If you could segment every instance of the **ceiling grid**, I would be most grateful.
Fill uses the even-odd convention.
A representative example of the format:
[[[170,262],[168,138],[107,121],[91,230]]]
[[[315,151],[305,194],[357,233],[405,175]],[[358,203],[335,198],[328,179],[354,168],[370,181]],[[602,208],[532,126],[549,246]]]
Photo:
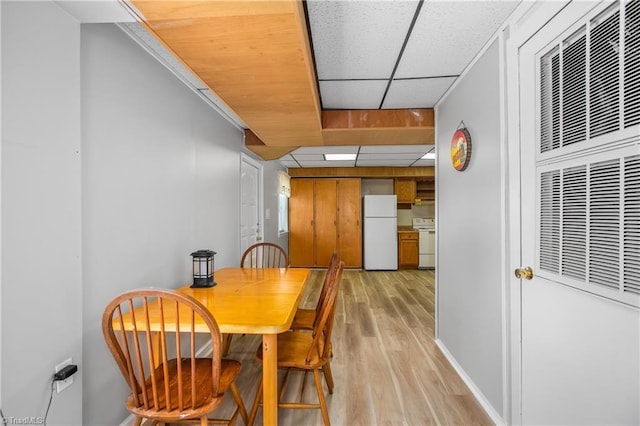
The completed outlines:
[[[196,0],[176,2],[151,2],[144,0],[110,0],[111,11],[98,7],[95,2],[58,2],[83,22],[119,22],[119,26],[238,128],[245,130],[245,146],[265,159],[279,159],[285,167],[389,166],[433,166],[434,160],[422,156],[434,150],[434,125],[433,108],[520,2],[508,0],[332,0],[223,2]],[[356,160],[325,161],[324,153],[356,153]],[[392,116],[396,121],[382,122]]]

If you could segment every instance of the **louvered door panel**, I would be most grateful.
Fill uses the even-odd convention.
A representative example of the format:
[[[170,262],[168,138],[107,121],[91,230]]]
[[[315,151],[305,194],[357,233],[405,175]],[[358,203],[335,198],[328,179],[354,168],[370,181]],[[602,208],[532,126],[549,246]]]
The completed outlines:
[[[538,257],[536,265],[540,275],[560,283],[640,307],[640,144],[640,0],[604,3],[538,53],[539,86],[539,144],[537,152],[538,182]]]
[[[634,126],[640,125],[640,0],[616,2],[569,35],[561,38],[541,53],[539,60],[539,93],[540,153],[546,153],[564,147],[574,146],[574,150],[579,150],[593,139]],[[596,143],[611,143],[616,137],[596,141]],[[621,6],[625,19],[621,19]]]
[[[624,160],[624,249],[623,253],[624,259],[623,291],[640,295],[640,156],[633,156]]]
[[[540,179],[540,252],[540,268],[555,274],[559,274],[560,256],[560,228],[561,224],[560,215],[560,174],[558,170],[542,173]]]
[[[560,95],[559,84],[560,80],[559,75],[559,50],[557,47],[547,54],[542,58],[540,67],[541,89],[540,99],[541,107],[540,130],[540,152],[546,152],[560,147]]]
[[[620,118],[619,109],[619,54],[616,48],[620,43],[619,38],[619,13],[617,9],[608,11],[592,22],[590,45],[590,137],[596,137],[619,129]]]
[[[563,132],[562,137],[563,146],[585,141],[586,139],[586,106],[587,102],[586,79],[586,36],[584,28],[576,34],[566,41],[562,58],[562,82],[563,86],[562,99]]]
[[[624,87],[625,128],[627,127],[640,124],[640,0],[627,1],[625,5],[626,10],[625,37]]]
[[[589,197],[589,282],[615,289],[619,289],[620,245],[620,163],[618,159],[610,161],[595,163],[590,166]]]
[[[586,178],[586,167],[582,166],[563,170],[562,207],[562,274],[581,281],[585,281],[587,236],[587,225],[586,216],[587,210],[586,197],[587,193]]]

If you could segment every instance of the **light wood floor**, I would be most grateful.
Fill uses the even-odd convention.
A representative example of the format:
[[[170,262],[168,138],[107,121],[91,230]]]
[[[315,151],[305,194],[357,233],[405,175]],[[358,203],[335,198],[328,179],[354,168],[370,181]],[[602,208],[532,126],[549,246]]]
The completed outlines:
[[[332,424],[336,426],[347,425],[486,425],[493,424],[438,348],[434,341],[434,272],[413,270],[393,272],[345,270],[340,290],[333,341],[334,357],[331,364],[335,382],[335,390],[332,396],[326,392]],[[256,381],[262,371],[255,360],[255,354],[260,342],[259,336],[235,336],[229,357],[242,361],[243,369],[236,381],[249,411],[255,394]],[[320,410],[301,410],[279,409],[279,421],[280,425],[322,425]],[[314,308],[325,271],[313,271],[302,303],[307,307]],[[299,396],[302,374],[289,379],[287,395]],[[316,401],[313,379],[310,374],[305,383],[305,398]],[[226,403],[216,414],[226,415]],[[262,424],[261,409],[255,423]]]

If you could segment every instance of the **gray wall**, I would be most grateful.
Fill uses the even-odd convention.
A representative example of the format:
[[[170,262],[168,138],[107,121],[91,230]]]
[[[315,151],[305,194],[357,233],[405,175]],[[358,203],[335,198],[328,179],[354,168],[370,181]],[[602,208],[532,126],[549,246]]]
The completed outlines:
[[[216,268],[237,265],[239,261],[239,223],[240,153],[243,144],[242,133],[219,116],[118,28],[109,24],[84,24],[82,28],[82,88],[83,158],[82,177],[84,296],[84,333],[83,346],[86,368],[92,374],[85,379],[83,424],[118,424],[126,415],[123,404],[125,393],[124,382],[105,348],[100,328],[102,309],[111,298],[125,290],[142,286],[177,287],[190,281],[190,252],[204,247],[216,250]]]
[[[2,352],[1,365],[2,408],[6,419],[44,416],[49,398],[51,378],[55,366],[70,356],[81,367],[73,386],[54,396],[47,424],[81,424],[82,379],[85,375],[82,351],[81,207],[80,98],[80,25],[52,3],[16,2],[2,1],[1,47],[2,59],[2,132],[1,139],[2,161],[2,274],[1,325]]]
[[[501,180],[499,85],[499,55],[498,42],[494,43],[439,105],[436,111],[436,134],[438,149],[437,189],[438,251],[437,277],[438,285],[438,337],[499,414],[503,411],[502,295],[501,290]],[[449,150],[451,138],[462,120],[471,134],[473,146],[471,162],[465,172],[457,172],[451,165]]]
[[[100,321],[103,307],[117,293],[140,286],[178,287],[190,280],[190,252],[203,247],[217,250],[216,268],[237,265],[240,257],[239,224],[240,152],[244,152],[242,132],[231,125],[113,24],[80,24],[52,2],[1,2],[2,60],[1,170],[2,174],[1,341],[0,365],[2,408],[6,417],[42,416],[46,408],[54,365],[71,356],[81,369],[73,386],[54,398],[47,423],[68,425],[119,424],[128,414],[123,406],[127,391],[101,336]],[[277,242],[277,162],[265,162],[264,204],[272,210],[272,220],[265,222],[265,238]]]

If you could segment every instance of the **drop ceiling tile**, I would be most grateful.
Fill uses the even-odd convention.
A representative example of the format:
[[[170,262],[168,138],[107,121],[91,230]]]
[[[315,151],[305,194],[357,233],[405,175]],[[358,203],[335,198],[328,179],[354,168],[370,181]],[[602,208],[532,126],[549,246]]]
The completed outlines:
[[[321,100],[323,109],[378,109],[382,100],[387,84],[387,80],[348,80],[346,81],[320,81],[319,83]]]
[[[300,167],[298,163],[292,160],[280,160],[280,162],[284,167],[291,168],[298,168]]]
[[[413,79],[403,80],[394,80],[391,85],[388,92],[383,105],[383,109],[404,108],[432,108],[450,86],[455,81],[455,77],[445,77],[443,78]]]
[[[381,159],[377,160],[357,160],[357,166],[362,166],[366,167],[371,166],[378,166],[401,167],[405,167],[410,165],[416,160],[398,160]]]
[[[425,160],[421,159],[414,163],[412,166],[419,167],[431,166],[435,166],[435,160]]]
[[[317,147],[302,147],[298,148],[290,153],[291,155],[304,154],[322,154],[329,153],[350,154],[357,153],[359,148],[358,146],[321,146]]]
[[[358,162],[366,160],[415,160],[421,157],[425,152],[420,153],[389,153],[367,154],[362,154],[358,155]]]
[[[323,161],[324,159],[323,155],[321,153],[315,154],[299,154],[295,153],[291,155],[295,160],[299,162],[304,161]]]
[[[395,1],[306,1],[309,16],[311,37],[316,61],[318,79],[390,78],[392,71],[417,7],[418,1],[397,0]]]
[[[355,161],[351,160],[345,161],[347,160],[327,161],[321,160],[323,161],[305,161],[300,163],[302,167],[354,167]]]
[[[422,8],[395,74],[395,78],[426,77],[459,75],[467,65],[506,19],[519,2],[515,1],[497,1],[425,1]]]
[[[360,149],[360,154],[379,153],[416,153],[423,152],[425,153],[433,149],[433,145],[373,145],[369,146],[362,146]]]

